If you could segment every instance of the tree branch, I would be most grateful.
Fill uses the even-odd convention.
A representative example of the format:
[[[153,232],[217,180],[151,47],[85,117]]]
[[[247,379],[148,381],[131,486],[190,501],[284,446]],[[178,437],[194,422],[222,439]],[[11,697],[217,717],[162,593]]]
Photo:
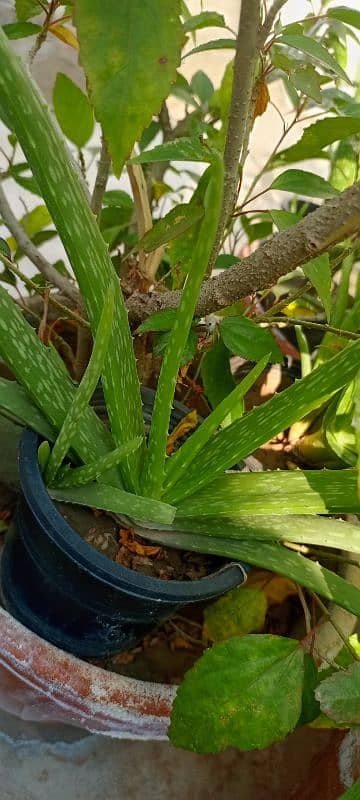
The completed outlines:
[[[216,259],[221,243],[228,218],[233,207],[236,195],[239,177],[239,160],[247,134],[247,125],[252,96],[254,78],[258,57],[257,41],[260,18],[260,0],[242,0],[234,65],[232,90],[224,154],[224,193],[223,204],[212,254],[209,265],[210,270]]]
[[[101,212],[103,197],[105,192],[109,174],[111,162],[104,136],[102,135],[100,156],[96,178],[90,204],[91,208],[97,219],[99,218]]]
[[[257,250],[234,266],[211,278],[203,284],[196,310],[196,315],[202,317],[215,312],[257,291],[273,286],[279,278],[331,248],[338,243],[358,232],[360,228],[360,180],[334,199],[326,202],[322,206],[289,229],[281,232],[262,244]],[[176,290],[163,293],[144,294],[133,294],[127,301],[130,319],[133,325],[138,325],[150,315],[161,310],[177,307],[181,293]]]
[[[267,14],[263,24],[259,31],[257,45],[258,49],[261,50],[265,43],[265,42],[271,31],[274,23],[278,14],[284,5],[286,4],[287,0],[274,0],[273,4],[270,8]]]
[[[78,298],[78,291],[76,287],[67,277],[60,274],[46,259],[35,246],[14,215],[9,205],[0,180],[0,214],[6,226],[23,252],[39,270],[48,282],[59,289],[73,299]]]

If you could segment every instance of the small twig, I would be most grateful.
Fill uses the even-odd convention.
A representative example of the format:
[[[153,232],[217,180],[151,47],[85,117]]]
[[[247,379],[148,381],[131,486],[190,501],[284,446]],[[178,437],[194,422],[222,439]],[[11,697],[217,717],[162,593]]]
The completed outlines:
[[[209,264],[209,273],[211,270],[217,257],[229,215],[233,207],[239,182],[239,162],[248,133],[247,125],[253,93],[254,79],[258,56],[257,41],[260,17],[260,0],[242,0],[233,73],[233,82],[224,155],[224,188],[223,204],[213,250]]]
[[[29,288],[38,294],[42,296],[48,291],[48,287],[41,287],[25,275],[16,265],[0,252],[0,261],[19,278]],[[90,329],[90,324],[82,317],[73,310],[68,308],[50,294],[49,298],[49,302],[61,311],[68,318],[72,319],[80,325]]]
[[[332,333],[338,336],[354,340],[360,339],[360,334],[350,331],[340,329],[330,325],[315,322],[303,319],[293,318],[283,316],[285,317],[267,317],[266,322],[272,325],[281,323],[282,325],[289,326],[300,326],[323,331],[327,333]],[[254,321],[257,321],[256,317]]]
[[[108,152],[106,143],[103,133],[102,135],[100,156],[96,178],[90,205],[92,210],[98,220],[101,212],[103,197],[105,192],[110,170],[111,163],[111,159]]]
[[[334,620],[332,615],[326,606],[318,596],[314,593],[312,593],[314,598],[316,602],[319,606],[334,628],[336,632],[355,661],[360,661],[360,658],[341,629]]]
[[[205,643],[193,637],[175,624],[171,618],[170,620],[168,620],[169,624],[173,627],[175,631],[185,639],[187,640],[198,647],[205,648]]]
[[[73,299],[78,299],[78,291],[68,278],[60,274],[47,260],[34,245],[33,243],[14,215],[9,205],[0,181],[0,214],[6,226],[15,239],[18,245],[24,253],[40,271],[48,282],[58,288],[67,295]]]
[[[270,8],[263,24],[259,31],[257,43],[259,50],[263,49],[264,44],[270,33],[277,16],[281,10],[284,5],[286,4],[287,0],[274,0],[273,4]]]
[[[305,596],[300,585],[296,583],[296,586],[301,605],[303,610],[305,622],[305,627],[307,636],[311,632],[312,628],[312,624],[311,615],[306,601]]]

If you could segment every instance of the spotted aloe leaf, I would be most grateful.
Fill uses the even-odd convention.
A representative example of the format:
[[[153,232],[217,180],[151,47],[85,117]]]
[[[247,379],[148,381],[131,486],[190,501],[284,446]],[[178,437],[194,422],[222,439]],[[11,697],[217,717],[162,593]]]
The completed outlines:
[[[125,444],[115,449],[95,462],[80,467],[72,468],[68,465],[59,473],[55,483],[56,488],[70,488],[85,485],[99,478],[117,465],[132,452],[138,448],[141,444],[141,437],[136,437]]]
[[[101,375],[112,331],[114,306],[115,287],[113,282],[107,293],[106,298],[97,331],[91,356],[85,372],[80,384],[77,389],[73,400],[54,445],[45,472],[45,479],[48,484],[52,483],[65,457],[73,443],[78,431],[79,423],[88,406]]]
[[[192,463],[186,473],[173,488],[165,494],[167,501],[176,503],[185,497],[194,493],[247,455],[314,409],[318,407],[336,391],[353,379],[358,370],[360,351],[360,341],[356,341],[331,359],[326,364],[292,385],[281,393],[272,397],[267,403],[257,407],[212,438]]]
[[[23,317],[19,308],[0,284],[0,354],[26,391],[30,399],[44,415],[47,421],[55,432],[60,430],[75,395],[75,387],[65,369],[63,364],[59,365],[59,357],[55,357],[53,349],[45,346],[39,339],[34,330]],[[85,462],[96,460],[113,449],[113,441],[110,433],[91,408],[87,408],[80,421],[77,438],[72,447],[81,460]],[[120,480],[118,470],[113,470],[111,481],[118,485]],[[51,440],[55,437],[45,429],[41,431]],[[32,423],[26,417],[23,421]]]
[[[78,171],[72,162],[62,138],[52,121],[43,99],[23,66],[12,50],[4,34],[0,30],[0,103],[6,110],[18,139],[69,257],[86,305],[93,333],[95,335],[104,303],[107,289],[115,274],[106,244],[102,237],[90,208]],[[113,435],[117,445],[123,444],[127,439],[144,435],[144,427],[138,377],[127,312],[119,284],[116,287],[113,331],[104,368],[103,385]],[[128,487],[135,488],[142,459],[142,447],[130,456],[122,467],[125,482]]]

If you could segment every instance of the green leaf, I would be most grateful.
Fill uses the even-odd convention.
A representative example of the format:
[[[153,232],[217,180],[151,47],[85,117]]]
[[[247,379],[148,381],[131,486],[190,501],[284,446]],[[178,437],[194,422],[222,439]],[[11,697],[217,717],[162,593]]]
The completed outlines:
[[[193,92],[197,95],[202,103],[207,103],[212,96],[214,92],[214,87],[210,79],[204,71],[198,70],[193,76],[191,80],[190,87]]]
[[[321,674],[317,668],[314,658],[308,653],[304,653],[304,677],[302,701],[302,709],[300,717],[298,721],[298,727],[308,724],[318,717],[320,710],[320,705],[315,696],[315,691],[321,679]]]
[[[214,155],[207,144],[198,138],[183,137],[157,146],[151,150],[143,152],[137,156],[129,160],[129,164],[136,163],[143,164],[169,161],[212,162]]]
[[[293,213],[283,210],[277,210],[271,209],[269,212],[275,224],[279,231],[286,230],[301,220],[301,215]]]
[[[40,445],[38,448],[38,460],[41,473],[44,474],[46,468],[49,460],[50,454],[50,447],[49,442],[45,440]]]
[[[357,177],[357,156],[355,149],[350,140],[345,140],[339,143],[333,158],[330,182],[338,191],[343,191],[353,185]]]
[[[40,14],[43,10],[38,0],[15,0],[16,16],[19,22],[23,22],[35,16]],[[47,5],[47,3],[44,4]]]
[[[269,360],[273,363],[283,363],[283,356],[274,338],[269,330],[261,327],[252,320],[244,316],[230,316],[223,319],[219,326],[219,332],[224,343],[230,352],[252,361],[257,361],[269,353]]]
[[[120,3],[107,5],[100,0],[78,0],[75,7],[75,19],[80,45],[80,58],[87,77],[96,117],[102,126],[113,162],[115,175],[119,176],[125,161],[129,156],[134,144],[159,110],[163,100],[168,94],[180,60],[183,32],[179,17],[177,0],[153,0],[145,4],[140,0],[124,0]]]
[[[45,480],[49,485],[53,482],[60,467],[74,440],[78,433],[79,421],[86,410],[100,378],[102,371],[112,331],[113,322],[115,290],[114,284],[110,284],[96,334],[91,356],[81,381],[77,389],[72,403],[53,447],[45,475]]]
[[[240,636],[261,630],[264,626],[267,609],[267,601],[265,593],[261,589],[237,587],[204,609],[204,634],[207,638],[216,643],[226,640],[235,636]]]
[[[273,396],[270,400],[254,409],[213,438],[190,467],[185,478],[169,493],[178,500],[194,492],[208,483],[225,470],[230,468],[257,448],[319,406],[336,391],[348,383],[357,372],[360,352],[360,342],[356,341],[303,379],[296,382],[279,394]]]
[[[186,58],[197,53],[204,52],[221,49],[236,49],[236,39],[232,38],[231,39],[218,39],[214,40],[201,44],[197,46],[187,53],[185,54],[184,58]]]
[[[89,205],[82,181],[70,160],[63,138],[54,125],[45,103],[40,101],[38,92],[21,62],[14,53],[4,34],[0,30],[0,92],[3,104],[9,112],[14,130],[33,174],[39,186],[68,256],[86,306],[93,333],[96,331],[108,287],[116,275],[108,250]],[[144,425],[137,370],[127,312],[120,286],[117,280],[114,321],[114,334],[110,342],[103,378],[104,391],[112,432],[116,445],[120,445],[129,438],[144,434]],[[140,447],[126,462],[121,470],[127,487],[132,489],[136,487],[143,455]],[[59,417],[61,426],[67,406],[61,401]],[[98,454],[93,452],[89,458],[89,442],[87,439],[87,460],[95,460]],[[59,389],[55,382],[53,396]],[[18,366],[16,370],[18,378],[20,371]],[[28,114],[23,113],[24,108],[28,109]]]
[[[49,493],[52,498],[59,501],[83,505],[117,514],[123,514],[131,518],[159,524],[170,524],[174,518],[176,509],[170,505],[159,501],[126,492],[116,487],[102,483],[95,483],[69,489],[58,489],[50,488]]]
[[[236,516],[251,515],[325,514],[360,513],[360,500],[357,495],[357,480],[356,471],[351,469],[339,470],[303,470],[292,471],[283,471],[279,470],[257,473],[234,473],[223,475],[187,499],[179,503],[177,518],[189,517],[225,517],[236,522]],[[343,546],[342,535],[346,534],[350,537],[350,531],[340,523],[338,530],[333,530],[334,540],[326,542],[328,547]],[[284,528],[284,536],[292,538],[292,532]],[[319,538],[325,536],[319,523]],[[199,436],[203,423],[192,437]]]
[[[355,441],[357,453],[357,461],[358,483],[358,496],[360,499],[360,369],[355,377],[354,386],[354,410],[352,422],[353,427],[355,435]]]
[[[171,487],[175,483],[179,475],[184,473],[196,456],[210,439],[220,425],[224,426],[227,420],[233,421],[242,415],[244,397],[251,388],[267,364],[268,356],[265,356],[245,377],[244,379],[219,401],[211,414],[202,422],[200,426],[184,444],[176,453],[167,461],[167,485]],[[219,381],[221,387],[219,391],[215,372],[215,389],[211,388],[212,397],[217,399],[223,394],[224,388],[223,382]],[[234,382],[230,372],[229,381],[234,386]],[[205,375],[209,365],[205,365]],[[228,357],[225,363],[229,368]],[[212,364],[217,366],[216,361]],[[203,382],[205,376],[202,374]]]
[[[180,361],[180,367],[190,362],[194,357],[197,351],[197,343],[198,339],[195,330],[190,330]],[[153,351],[155,356],[162,357],[165,355],[169,342],[171,329],[159,334],[154,344]]]
[[[329,8],[326,12],[327,16],[331,18],[336,19],[344,23],[356,28],[360,30],[360,11],[353,8],[349,8],[345,6],[338,6],[340,7]]]
[[[353,421],[355,390],[354,382],[352,381],[340,395],[334,398],[327,409],[323,419],[323,428],[327,442],[331,448],[342,461],[352,466],[356,466],[357,460],[355,431],[353,425]]]
[[[201,364],[201,376],[206,396],[213,410],[235,389],[235,382],[231,372],[230,366],[229,353],[222,340],[220,338],[213,347],[204,354]]]
[[[161,311],[148,317],[137,329],[136,333],[141,334],[152,331],[158,332],[170,330],[173,326],[176,315],[176,309],[169,309],[167,310]]]
[[[223,160],[221,155],[214,151],[212,155],[212,163],[208,168],[209,180],[204,199],[205,216],[202,221],[187,278],[182,293],[174,325],[169,335],[169,341],[162,364],[155,400],[150,430],[147,455],[142,477],[143,491],[153,496],[161,494],[165,471],[166,447],[171,410],[180,361],[188,338],[200,290],[209,261],[220,215],[223,191]]]
[[[330,54],[326,48],[315,39],[307,36],[296,34],[285,34],[276,39],[277,45],[285,45],[304,53],[312,58],[328,71],[345,81],[346,83],[350,83],[349,79],[347,75],[337,62]]]
[[[329,254],[325,253],[308,262],[302,266],[302,270],[308,279],[312,284],[316,290],[324,306],[327,320],[329,323],[331,312],[331,288],[332,278],[330,265]]]
[[[235,747],[243,750],[262,749],[283,738],[294,729],[300,715],[304,669],[302,649],[297,642],[286,638],[267,635],[254,635],[235,638],[215,646],[206,652],[186,675],[177,692],[173,707],[169,735],[171,742],[176,746],[203,753],[218,753],[229,747]]]
[[[352,786],[352,787],[348,789],[340,796],[339,800],[359,800],[360,796],[360,778],[359,780],[358,778]]]
[[[229,254],[221,254],[217,257],[215,265],[215,269],[225,269],[239,263],[241,259],[236,256]]]
[[[360,662],[355,662],[345,671],[339,671],[320,683],[316,691],[316,697],[320,703],[321,711],[332,719],[339,723],[360,724]]]
[[[133,200],[127,192],[117,189],[119,190],[109,190],[104,193],[103,201],[103,205],[109,207],[114,207],[122,209],[128,214],[131,214],[134,206]],[[128,216],[126,216],[126,220],[128,220]]]
[[[348,116],[340,116],[333,118],[328,118],[319,120],[305,129],[300,140],[295,144],[279,153],[272,159],[270,168],[287,163],[292,163],[306,159],[318,157],[323,149],[329,145],[353,135],[357,135],[360,131],[360,119],[355,118]]]
[[[71,468],[67,465],[56,480],[56,488],[70,488],[87,484],[98,479],[105,473],[112,469],[138,448],[142,442],[141,437],[136,437],[102,457],[95,462],[75,468]]]
[[[291,169],[278,176],[272,183],[270,188],[290,192],[304,196],[314,198],[312,197],[327,199],[332,198],[338,195],[337,190],[327,181],[323,178],[313,173],[301,170]]]
[[[183,27],[186,33],[198,30],[209,27],[219,27],[223,28],[227,26],[223,15],[215,11],[205,11],[201,13],[192,16],[185,21]]]
[[[218,555],[266,569],[289,578],[315,593],[355,614],[360,617],[360,590],[333,572],[323,567],[318,563],[288,549],[282,545],[274,542],[227,539],[218,537],[219,521],[215,519],[210,526],[210,520],[206,521],[207,531],[212,529],[213,535],[192,533],[193,519],[187,530],[175,531],[168,529],[163,531],[136,527],[137,533],[154,542],[179,549]],[[298,526],[310,525],[315,532],[320,517],[301,517]],[[281,525],[286,526],[286,518],[282,517]],[[329,526],[334,520],[324,520]],[[249,525],[254,518],[248,517]],[[289,525],[293,524],[294,517]]]
[[[303,65],[291,73],[291,80],[295,87],[301,92],[312,99],[317,103],[321,104],[322,100],[321,90],[321,76],[316,71],[312,65]]]
[[[30,22],[20,22],[16,23],[10,23],[3,26],[3,30],[8,39],[19,39],[35,35],[42,30],[41,26]]]
[[[83,148],[92,135],[94,127],[94,120],[93,113],[88,98],[72,80],[64,74],[60,72],[56,75],[56,80],[53,92],[53,101],[55,114],[61,128],[66,137],[79,148]]]
[[[52,441],[57,437],[54,428],[48,423],[46,418],[29,397],[28,393],[14,381],[10,381],[0,378],[0,412],[4,412],[19,422],[35,431],[43,437]]]
[[[12,256],[11,251],[8,244],[5,239],[0,238],[0,255],[2,255],[6,258],[10,260],[11,260]]]
[[[172,209],[164,218],[154,222],[153,226],[143,237],[139,243],[139,247],[148,252],[155,250],[162,245],[176,238],[190,228],[204,216],[204,208],[190,202],[187,204],[181,204]]]

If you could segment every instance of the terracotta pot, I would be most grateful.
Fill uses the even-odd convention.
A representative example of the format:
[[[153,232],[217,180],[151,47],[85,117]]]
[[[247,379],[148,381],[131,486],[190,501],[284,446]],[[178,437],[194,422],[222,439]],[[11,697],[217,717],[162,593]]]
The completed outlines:
[[[0,708],[26,720],[71,724],[92,732],[101,733],[115,738],[157,740],[165,739],[175,688],[131,679],[103,670],[63,652],[26,629],[5,611],[0,608]],[[273,800],[280,797],[289,800],[336,800],[358,774],[358,745],[354,735],[338,731],[315,731],[303,729],[265,751],[246,753],[231,751],[215,756],[192,756],[181,751],[175,753],[174,764],[195,758],[202,772],[212,774],[219,768],[224,774],[224,792],[234,770],[241,780],[243,800]],[[228,775],[229,759],[232,767]]]

